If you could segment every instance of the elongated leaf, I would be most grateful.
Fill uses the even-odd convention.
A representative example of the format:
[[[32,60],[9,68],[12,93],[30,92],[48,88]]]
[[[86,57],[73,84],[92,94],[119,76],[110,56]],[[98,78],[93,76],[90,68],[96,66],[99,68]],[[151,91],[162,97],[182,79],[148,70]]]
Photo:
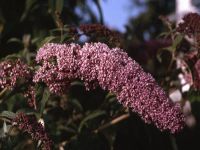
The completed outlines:
[[[11,38],[6,42],[9,43],[15,42],[21,44],[22,44],[22,41],[18,38]]]
[[[76,130],[70,127],[64,126],[62,126],[62,125],[58,127],[58,130],[65,130],[67,132],[75,134],[76,132]]]
[[[200,102],[200,92],[199,91],[191,90],[187,93],[187,96],[190,102]]]
[[[42,41],[40,46],[45,45],[43,44],[48,43],[54,40],[55,39],[57,38],[54,36],[49,36],[47,37]]]
[[[60,14],[62,12],[64,4],[64,0],[56,0],[56,12],[57,10]]]
[[[14,60],[21,57],[20,54],[12,54],[8,55],[4,58],[6,59],[10,59]]]
[[[3,132],[6,133],[8,132],[7,125],[5,121],[4,120],[3,127]]]
[[[162,33],[158,35],[158,38],[162,37],[166,37],[170,35],[170,32],[162,32]]]
[[[49,13],[50,12],[54,12],[55,10],[55,0],[48,0]]]
[[[40,102],[43,96],[43,95],[45,88],[43,85],[38,85],[40,84],[36,85],[36,101],[39,102]]]
[[[16,114],[10,111],[4,111],[0,113],[0,117],[4,117],[10,119],[11,119],[15,118]]]
[[[162,60],[161,56],[164,51],[166,51],[170,52],[171,55],[172,53],[172,52],[176,50],[177,49],[172,46],[168,46],[170,47],[164,47],[166,48],[159,49],[156,56],[159,62],[162,62]]]
[[[78,81],[74,81],[69,84],[72,86],[84,86],[84,84],[82,82]]]
[[[21,21],[22,21],[26,18],[28,13],[32,7],[37,1],[38,0],[26,0],[25,8],[24,12],[21,17],[20,20]]]
[[[40,105],[40,113],[42,114],[46,105],[47,101],[48,101],[50,96],[50,92],[46,89],[45,88],[43,95]]]
[[[90,120],[94,119],[98,117],[106,114],[106,112],[104,111],[99,110],[101,111],[97,111],[90,114],[82,120],[82,121],[79,126],[78,132],[81,132],[82,129],[85,124]]]
[[[183,40],[183,36],[179,34],[175,39],[173,42],[172,46],[175,50],[178,45],[178,43],[179,45],[182,40]]]
[[[33,109],[29,108],[21,108],[23,109],[19,109],[16,113],[21,112],[23,112],[27,115],[37,115],[35,116],[39,115],[37,111]]]
[[[76,99],[70,99],[69,101],[77,110],[82,111],[83,111],[83,108],[80,102]]]

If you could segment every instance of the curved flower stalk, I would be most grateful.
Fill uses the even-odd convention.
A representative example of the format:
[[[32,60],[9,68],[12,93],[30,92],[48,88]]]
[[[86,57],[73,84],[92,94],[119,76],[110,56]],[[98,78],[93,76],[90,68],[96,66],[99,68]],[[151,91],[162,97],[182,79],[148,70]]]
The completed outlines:
[[[37,141],[41,141],[42,147],[43,148],[46,150],[50,150],[52,145],[52,141],[49,138],[42,124],[37,122],[36,118],[33,116],[28,116],[21,112],[22,113],[18,113],[16,117],[12,120],[12,124],[16,126],[21,130],[24,132],[26,132],[30,134],[33,140]]]
[[[132,111],[137,112],[146,123],[153,123],[161,130],[170,130],[173,134],[183,128],[184,122],[184,117],[178,104],[171,102],[161,87],[159,87],[154,78],[149,74],[144,72],[144,71],[138,63],[130,58],[125,52],[118,48],[110,49],[106,44],[100,43],[85,43],[82,48],[76,44],[55,44],[51,43],[45,45],[39,49],[36,59],[38,63],[42,64],[34,77],[34,82],[45,82],[49,87],[51,92],[57,93],[61,93],[69,87],[69,82],[77,78],[83,80],[87,90],[95,88],[98,84],[103,90],[108,90],[116,95],[120,103],[124,106],[130,108]]]

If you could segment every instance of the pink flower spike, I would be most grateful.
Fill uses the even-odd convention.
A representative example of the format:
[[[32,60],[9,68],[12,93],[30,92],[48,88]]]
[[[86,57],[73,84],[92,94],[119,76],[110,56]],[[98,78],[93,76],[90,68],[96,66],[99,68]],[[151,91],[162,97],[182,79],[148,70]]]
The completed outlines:
[[[153,123],[161,130],[169,130],[173,133],[180,131],[184,125],[184,117],[178,104],[174,104],[168,97],[161,87],[156,82],[154,78],[149,73],[145,73],[141,66],[137,62],[133,60],[122,50],[118,48],[110,49],[106,44],[100,43],[85,43],[82,48],[76,44],[56,44],[50,43],[39,49],[36,60],[43,64],[36,73],[34,80],[36,82],[44,82],[49,87],[51,92],[58,93],[64,92],[69,86],[71,81],[75,79],[81,79],[88,90],[92,89],[99,85],[102,89],[107,90],[115,94],[122,105],[129,108],[140,115],[143,120],[147,123]]]

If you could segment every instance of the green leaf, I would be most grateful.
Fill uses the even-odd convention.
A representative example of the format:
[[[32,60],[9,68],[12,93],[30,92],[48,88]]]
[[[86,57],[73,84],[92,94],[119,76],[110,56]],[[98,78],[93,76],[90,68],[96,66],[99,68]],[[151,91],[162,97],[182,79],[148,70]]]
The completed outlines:
[[[176,48],[179,44],[180,44],[183,39],[183,37],[180,33],[179,36],[178,34],[173,42],[172,46],[175,50]]]
[[[71,133],[76,134],[76,130],[70,127],[64,126],[62,125],[58,127],[58,130],[65,130],[67,132]]]
[[[15,118],[16,114],[12,112],[8,111],[3,111],[0,113],[0,117],[11,119]]]
[[[9,55],[8,55],[4,58],[6,59],[10,59],[14,60],[20,58],[21,58],[20,54],[11,54]]]
[[[21,108],[23,109],[19,109],[16,113],[23,112],[27,115],[34,115],[39,116],[38,112],[36,110],[29,108]]]
[[[10,130],[12,126],[13,125],[7,125],[6,121],[4,121],[3,124],[3,126],[1,130],[0,131],[0,138],[5,138],[6,136],[7,135],[8,135]]]
[[[161,62],[162,61],[161,56],[162,52],[165,51],[169,51],[170,53],[174,53],[172,52],[176,51],[177,46],[180,44],[183,39],[183,37],[180,33],[179,35],[177,35],[171,46],[160,49],[157,54],[157,59]]]
[[[56,33],[60,33],[62,31],[68,33],[69,33],[70,29],[69,27],[64,27],[63,29],[59,28],[51,29],[50,32],[51,36],[52,35]]]
[[[73,40],[74,37],[73,36],[68,34],[64,34],[62,38],[61,44],[62,43],[66,41],[70,41]]]
[[[84,118],[81,122],[79,126],[78,132],[81,132],[82,129],[87,122],[91,120],[106,114],[106,113],[107,112],[101,110],[93,112]]]
[[[190,102],[200,102],[200,91],[192,90],[190,90],[187,94],[187,96]]]
[[[105,99],[110,99],[108,98],[116,97],[115,94],[114,94],[110,92],[105,96]]]
[[[7,91],[9,89],[5,88],[4,89],[0,91],[0,98],[4,96],[4,95]]]
[[[84,84],[80,81],[74,81],[69,84],[72,86],[84,86]]]
[[[57,10],[60,14],[62,12],[64,4],[64,0],[56,0],[56,12]]]
[[[36,101],[39,102],[40,102],[43,96],[43,95],[45,88],[43,85],[37,84],[36,87]]]
[[[49,9],[48,7],[49,10],[47,10],[51,13],[55,11],[55,0],[48,0],[48,5]]]
[[[37,0],[26,0],[25,10],[28,11],[30,10],[33,5]]]
[[[162,32],[162,33],[158,35],[158,38],[162,37],[166,37],[170,35],[170,32]]]
[[[49,99],[50,95],[50,93],[47,88],[44,90],[44,91],[42,99],[40,105],[40,112],[42,115],[46,104]]]
[[[32,7],[37,1],[38,0],[26,0],[25,3],[26,1],[24,13],[22,15],[20,19],[20,21],[23,21],[27,16],[29,12]]]
[[[176,50],[177,49],[172,46],[168,46],[170,47],[164,47],[166,48],[159,49],[156,56],[159,62],[162,62],[162,60],[161,56],[163,52],[163,51],[167,51],[171,53],[172,55],[172,52]]]
[[[56,39],[56,37],[54,36],[49,36],[47,37],[42,41],[40,46],[45,45],[43,44],[48,43]]]
[[[8,133],[8,129],[9,130],[7,125],[5,121],[4,120],[3,127],[3,131],[5,135]]]
[[[76,99],[70,99],[69,102],[76,108],[78,108],[76,109],[82,112],[83,110],[83,108],[79,101]]]
[[[16,38],[11,38],[6,42],[8,43],[12,43],[13,42],[17,43],[22,44],[22,41],[20,39]]]

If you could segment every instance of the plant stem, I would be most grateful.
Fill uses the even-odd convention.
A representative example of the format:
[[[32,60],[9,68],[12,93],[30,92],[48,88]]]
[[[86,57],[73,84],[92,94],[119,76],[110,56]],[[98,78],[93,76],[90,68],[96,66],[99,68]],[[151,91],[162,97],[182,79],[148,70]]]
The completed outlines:
[[[2,97],[7,90],[7,88],[4,88],[0,93],[0,99]]]
[[[126,113],[128,114],[124,114],[118,117],[103,125],[98,128],[99,129],[94,130],[95,133],[99,133],[98,132],[103,130],[107,128],[120,122],[124,120],[125,120],[130,117],[130,114]]]

